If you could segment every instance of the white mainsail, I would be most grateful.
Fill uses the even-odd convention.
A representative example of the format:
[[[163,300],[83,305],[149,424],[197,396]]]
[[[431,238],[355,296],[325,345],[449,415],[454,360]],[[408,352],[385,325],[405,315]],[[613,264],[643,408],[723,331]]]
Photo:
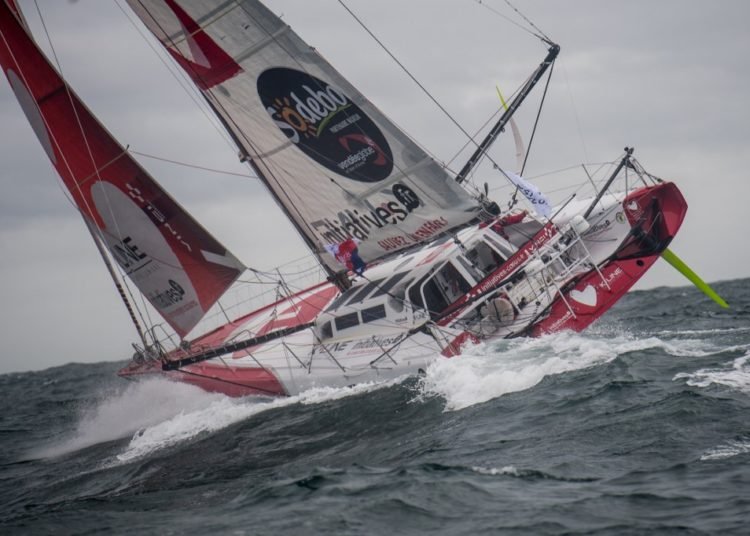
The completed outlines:
[[[162,0],[128,0],[130,6],[198,85],[289,218],[332,272],[342,268],[325,247],[352,238],[359,240],[359,254],[367,263],[471,221],[479,211],[478,203],[440,165],[413,142],[282,21],[258,1]]]

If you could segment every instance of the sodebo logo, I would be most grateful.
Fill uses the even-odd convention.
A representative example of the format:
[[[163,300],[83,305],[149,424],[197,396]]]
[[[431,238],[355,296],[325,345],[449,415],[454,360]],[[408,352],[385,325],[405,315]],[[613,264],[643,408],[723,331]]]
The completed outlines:
[[[265,108],[275,123],[287,137],[309,157],[326,168],[347,178],[363,182],[377,182],[389,176],[393,168],[392,153],[384,136],[372,120],[342,92],[326,83],[301,71],[285,68],[271,68],[260,74],[257,83],[258,93]]]

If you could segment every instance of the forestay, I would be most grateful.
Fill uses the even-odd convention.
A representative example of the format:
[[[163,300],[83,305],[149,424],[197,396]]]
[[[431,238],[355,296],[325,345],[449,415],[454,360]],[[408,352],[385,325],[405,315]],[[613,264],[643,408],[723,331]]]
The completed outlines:
[[[205,230],[159,186],[113,138],[70,89],[40,51],[22,24],[12,12],[4,0],[0,0],[0,63],[20,104],[42,145],[97,240],[105,243],[111,255],[149,301],[181,337],[188,333],[244,269],[243,265]]]
[[[343,269],[325,248],[353,237],[360,241],[359,254],[367,262],[426,240],[477,217],[478,203],[453,178],[369,102],[312,48],[302,41],[282,20],[257,1],[165,0],[128,0],[133,9],[198,86],[290,219],[331,272]]]

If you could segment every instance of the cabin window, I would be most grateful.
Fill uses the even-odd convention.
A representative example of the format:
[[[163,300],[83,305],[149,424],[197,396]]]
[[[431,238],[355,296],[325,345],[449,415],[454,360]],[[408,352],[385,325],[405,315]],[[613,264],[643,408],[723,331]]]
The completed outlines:
[[[385,281],[371,297],[372,298],[380,296],[387,293],[400,281],[410,272],[405,271],[404,272],[398,273],[389,279]]]
[[[375,321],[386,317],[386,313],[385,306],[381,304],[377,306],[368,308],[362,310],[362,319],[363,323],[367,323]]]
[[[329,312],[334,311],[345,301],[350,297],[352,292],[357,292],[359,287],[353,288],[343,292],[327,307],[326,311]]]
[[[507,246],[503,244],[498,240],[494,237],[488,234],[485,237],[489,243],[496,251],[500,252],[501,256],[509,257],[513,254],[513,250]]]
[[[410,299],[415,306],[427,308],[432,318],[436,317],[451,304],[467,293],[471,288],[471,284],[452,263],[448,262],[439,270],[427,278],[423,284],[418,284],[411,288],[409,292]],[[421,286],[421,296],[419,292]]]
[[[465,258],[463,256],[459,256],[457,259],[461,265],[472,277],[476,282],[481,281],[484,277],[485,273],[478,270],[477,267],[470,262]]]
[[[467,251],[466,256],[470,263],[482,272],[482,274],[486,275],[494,271],[504,263],[505,259],[492,247],[483,241],[479,241],[473,248]]]
[[[435,317],[442,311],[447,308],[450,303],[445,296],[440,290],[434,278],[428,281],[423,287],[424,303],[431,317]]]
[[[337,331],[340,331],[351,327],[358,326],[359,322],[358,314],[356,312],[348,314],[335,318],[335,324]]]
[[[324,323],[320,330],[321,338],[325,339],[333,337],[332,336],[332,329],[331,322],[329,321],[325,323]]]
[[[406,290],[413,281],[413,279],[409,279],[392,289],[388,294],[387,302],[390,308],[397,312],[403,311],[406,298]]]
[[[419,282],[412,286],[409,290],[409,298],[414,307],[419,308],[424,308],[424,303],[422,298],[421,289],[423,280]]]
[[[380,280],[371,281],[367,284],[356,291],[353,294],[346,302],[347,305],[357,302],[361,302],[366,296],[382,283],[386,279],[378,279]]]

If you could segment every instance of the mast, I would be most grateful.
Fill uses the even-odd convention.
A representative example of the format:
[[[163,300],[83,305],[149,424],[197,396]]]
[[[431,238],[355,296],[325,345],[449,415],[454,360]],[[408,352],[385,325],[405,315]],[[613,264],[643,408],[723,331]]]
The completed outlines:
[[[509,121],[515,112],[557,57],[560,51],[560,46],[549,41],[544,41],[550,45],[547,56],[534,72],[515,98],[508,107],[503,114],[454,179],[460,184],[464,182],[471,171],[478,163],[481,158],[486,152]]]

